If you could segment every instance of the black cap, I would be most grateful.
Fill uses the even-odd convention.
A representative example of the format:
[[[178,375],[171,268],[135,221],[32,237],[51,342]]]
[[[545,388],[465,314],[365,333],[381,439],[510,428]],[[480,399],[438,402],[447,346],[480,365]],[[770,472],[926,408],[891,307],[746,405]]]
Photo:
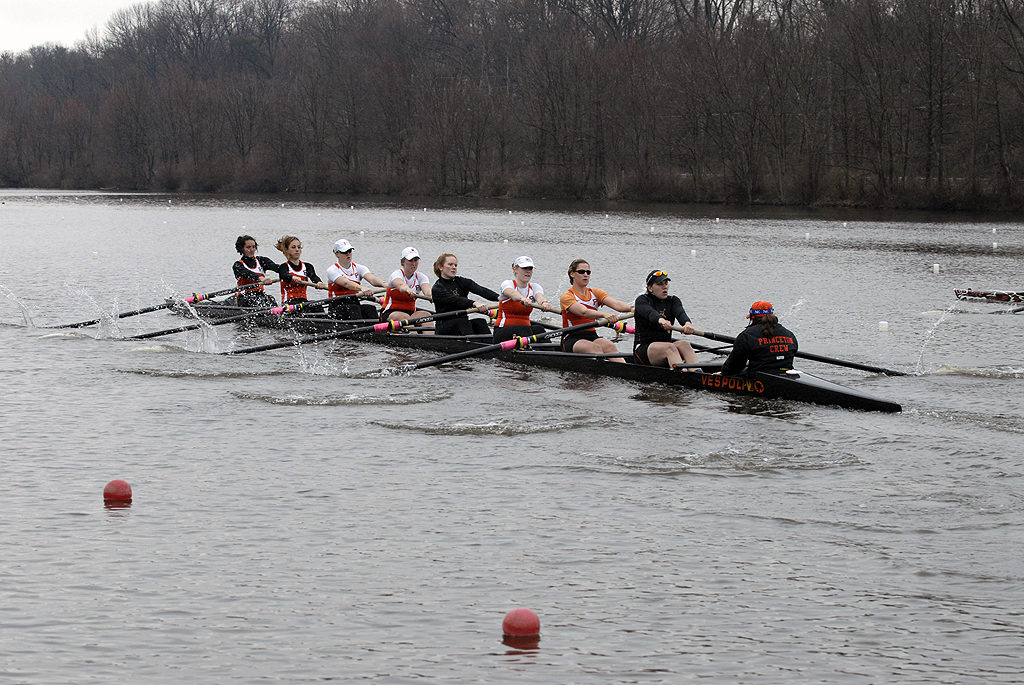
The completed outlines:
[[[668,273],[663,270],[654,270],[649,273],[646,278],[646,283],[648,286],[665,282],[670,280]]]

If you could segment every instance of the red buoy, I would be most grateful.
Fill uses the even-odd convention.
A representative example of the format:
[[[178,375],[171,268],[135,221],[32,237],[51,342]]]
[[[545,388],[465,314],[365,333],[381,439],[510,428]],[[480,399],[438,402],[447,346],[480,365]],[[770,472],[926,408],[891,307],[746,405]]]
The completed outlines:
[[[540,631],[540,623],[539,618],[535,612],[527,608],[517,608],[507,613],[502,624],[504,636],[513,637],[526,637],[539,635]]]
[[[132,490],[130,484],[123,480],[115,479],[106,484],[103,492],[104,500],[108,502],[131,502],[132,498]]]

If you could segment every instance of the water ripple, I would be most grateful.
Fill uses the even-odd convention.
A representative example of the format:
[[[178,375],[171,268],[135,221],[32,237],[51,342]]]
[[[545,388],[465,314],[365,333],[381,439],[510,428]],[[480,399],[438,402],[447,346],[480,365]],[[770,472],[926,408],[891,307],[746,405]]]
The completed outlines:
[[[971,368],[957,367],[946,365],[941,365],[935,369],[919,374],[924,376],[931,375],[953,375],[971,377],[978,377],[996,379],[1020,379],[1024,378],[1024,368],[1016,367],[1003,367]]]
[[[536,421],[530,422],[512,421],[505,419],[481,423],[465,422],[443,422],[424,424],[372,421],[373,425],[391,429],[411,431],[431,435],[466,436],[486,436],[490,435],[511,436],[566,431],[591,426],[602,425],[601,419],[581,418],[568,421]]]
[[[238,399],[258,401],[273,405],[294,406],[404,406],[416,404],[427,404],[439,401],[445,397],[441,394],[427,395],[420,393],[405,396],[390,394],[386,396],[363,395],[352,393],[342,396],[330,396],[276,395],[233,391],[229,393]]]

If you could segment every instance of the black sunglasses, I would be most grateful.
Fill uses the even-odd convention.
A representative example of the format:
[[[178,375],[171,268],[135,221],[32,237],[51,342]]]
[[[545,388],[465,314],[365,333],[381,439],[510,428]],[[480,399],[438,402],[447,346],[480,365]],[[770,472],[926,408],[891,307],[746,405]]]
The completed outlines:
[[[585,275],[589,275],[591,274],[591,270],[576,270],[577,275],[578,274]]]

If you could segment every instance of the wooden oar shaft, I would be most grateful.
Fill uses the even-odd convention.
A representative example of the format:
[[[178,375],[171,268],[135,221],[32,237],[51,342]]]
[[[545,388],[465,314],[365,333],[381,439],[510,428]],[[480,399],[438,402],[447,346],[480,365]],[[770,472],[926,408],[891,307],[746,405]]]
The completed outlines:
[[[889,369],[825,356],[798,350],[795,354],[795,356],[838,366],[895,376],[909,375],[904,372]],[[705,338],[722,342],[735,343],[736,338],[720,334],[695,330],[694,334]]]
[[[203,294],[195,294],[178,301],[169,301],[156,305],[117,314],[116,318],[120,319],[169,308],[180,303],[192,304],[222,295],[240,292],[246,290],[260,287],[265,284],[255,283]],[[95,319],[86,321],[52,327],[53,328],[74,328],[85,327],[99,323],[103,319]],[[278,282],[274,279],[267,284]]]
[[[457,315],[486,311],[476,307],[463,310],[459,310],[409,319],[394,320],[366,326],[303,337],[292,341],[276,343],[217,353],[223,355],[237,355],[265,351],[354,335],[362,333],[396,331],[408,326],[438,320]]]

